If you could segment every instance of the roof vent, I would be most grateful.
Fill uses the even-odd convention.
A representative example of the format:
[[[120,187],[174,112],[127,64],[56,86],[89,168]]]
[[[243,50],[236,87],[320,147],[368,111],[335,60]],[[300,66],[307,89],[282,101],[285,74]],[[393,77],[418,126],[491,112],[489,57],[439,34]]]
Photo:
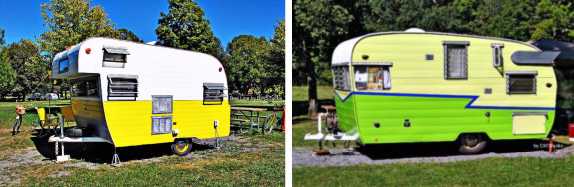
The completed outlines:
[[[422,33],[426,32],[422,29],[418,28],[410,28],[406,30],[405,31],[405,32],[416,33]]]

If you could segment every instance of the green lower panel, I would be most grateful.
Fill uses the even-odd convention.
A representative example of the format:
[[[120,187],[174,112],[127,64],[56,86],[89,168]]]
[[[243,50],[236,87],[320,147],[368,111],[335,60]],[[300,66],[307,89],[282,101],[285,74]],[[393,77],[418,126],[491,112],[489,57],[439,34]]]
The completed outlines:
[[[360,135],[360,141],[365,144],[386,143],[428,142],[447,141],[453,141],[462,133],[485,133],[493,140],[508,139],[529,139],[546,137],[550,130],[554,121],[554,110],[495,109],[471,109],[465,108],[472,98],[455,98],[396,96],[351,95],[344,103],[338,98],[336,99],[338,118],[342,131],[348,131],[354,128],[358,128]],[[525,135],[513,135],[513,113],[547,113],[547,119],[544,133]],[[410,122],[410,127],[405,127],[404,123],[407,118]],[[381,125],[378,129],[373,124],[377,122]],[[490,117],[485,116],[488,111]]]

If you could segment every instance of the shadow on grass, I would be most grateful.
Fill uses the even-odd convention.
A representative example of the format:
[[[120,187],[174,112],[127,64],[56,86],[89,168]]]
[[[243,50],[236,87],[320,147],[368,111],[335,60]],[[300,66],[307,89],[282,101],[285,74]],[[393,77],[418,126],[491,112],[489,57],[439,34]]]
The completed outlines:
[[[374,160],[388,159],[409,158],[435,157],[440,156],[452,156],[463,155],[458,152],[458,144],[453,142],[442,142],[440,143],[404,143],[386,144],[363,146],[356,148],[355,150],[368,157]],[[505,140],[503,141],[490,141],[483,153],[510,153],[523,152],[544,151],[548,151],[549,142],[542,140]],[[571,146],[571,145],[554,142],[555,148],[560,149]]]
[[[65,154],[70,155],[71,158],[76,159],[80,159],[89,162],[101,164],[111,164],[114,152],[114,147],[112,144],[104,143],[65,143]],[[172,155],[171,148],[170,149],[171,143],[165,143],[161,144],[145,145],[137,146],[116,148],[116,152],[122,162],[136,160],[155,158]],[[55,143],[48,142],[48,138],[54,133],[40,137],[36,137],[38,132],[36,132],[35,136],[31,138],[38,152],[47,159],[55,159]],[[191,155],[193,152],[211,149],[215,149],[214,147],[207,145],[193,144]]]

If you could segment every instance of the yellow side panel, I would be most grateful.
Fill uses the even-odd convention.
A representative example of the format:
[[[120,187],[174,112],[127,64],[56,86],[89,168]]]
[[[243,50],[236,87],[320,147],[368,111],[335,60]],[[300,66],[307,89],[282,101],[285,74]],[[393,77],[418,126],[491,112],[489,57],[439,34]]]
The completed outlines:
[[[543,134],[545,133],[546,125],[546,116],[542,115],[518,115],[513,117],[514,129],[514,135],[529,134]]]
[[[105,120],[102,101],[94,101],[86,100],[74,99],[72,98],[71,102],[72,108],[74,115],[86,117],[98,120],[103,121]]]
[[[214,121],[219,119],[219,126],[217,129],[220,136],[228,136],[230,132],[230,107],[227,100],[220,105],[203,105],[203,101],[199,101],[174,101],[173,106],[173,114],[152,114],[152,101],[105,101],[104,106],[105,114],[108,126],[113,140],[116,147],[121,147],[172,142],[175,138],[190,137],[195,137],[201,139],[217,137],[214,127]],[[179,134],[175,136],[171,134],[160,134],[152,135],[152,116],[165,116],[167,115],[173,115],[173,121],[177,125],[172,125],[172,129],[179,129]]]

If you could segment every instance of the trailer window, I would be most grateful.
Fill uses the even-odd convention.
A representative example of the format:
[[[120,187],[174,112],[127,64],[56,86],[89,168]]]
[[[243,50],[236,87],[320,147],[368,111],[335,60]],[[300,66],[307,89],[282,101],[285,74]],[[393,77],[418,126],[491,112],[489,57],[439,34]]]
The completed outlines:
[[[467,47],[469,44],[469,42],[461,41],[463,42],[458,42],[443,42],[444,48],[444,75],[445,79],[466,79],[468,76],[468,60]]]
[[[157,134],[164,134],[171,133],[172,129],[172,116],[152,116],[152,135]]]
[[[136,75],[122,75],[114,74],[112,75],[108,75],[108,97],[110,98],[114,98],[116,101],[119,97],[121,101],[122,100],[121,98],[131,99],[135,99],[135,97],[138,97],[138,76]]]
[[[98,80],[99,80],[97,76],[93,77],[92,77],[85,79],[78,79],[72,80],[70,81],[72,96],[91,97],[99,97],[99,89]]]
[[[221,105],[223,101],[226,96],[224,92],[225,88],[223,83],[204,83],[203,86],[203,104],[205,105],[209,104],[210,105],[217,104]]]
[[[67,57],[66,59],[59,61],[59,72],[57,73],[63,73],[68,72],[69,66],[69,61]]]
[[[101,66],[106,67],[124,68],[125,66],[127,55],[129,55],[127,49],[118,47],[104,47],[103,65]]]
[[[333,79],[335,90],[343,90],[347,91],[350,90],[349,71],[349,67],[347,66],[337,66],[333,67]]]
[[[171,95],[152,95],[152,113],[155,114],[160,114],[173,113],[173,96]]]
[[[506,82],[507,94],[536,94],[536,77],[537,73],[535,72],[506,72]]]
[[[355,85],[357,90],[386,90],[391,88],[390,66],[365,66],[361,65],[354,67],[355,73],[354,75],[355,79]]]
[[[493,66],[496,67],[502,67],[502,49],[504,46],[504,44],[500,43],[494,43],[491,45],[493,52]]]

